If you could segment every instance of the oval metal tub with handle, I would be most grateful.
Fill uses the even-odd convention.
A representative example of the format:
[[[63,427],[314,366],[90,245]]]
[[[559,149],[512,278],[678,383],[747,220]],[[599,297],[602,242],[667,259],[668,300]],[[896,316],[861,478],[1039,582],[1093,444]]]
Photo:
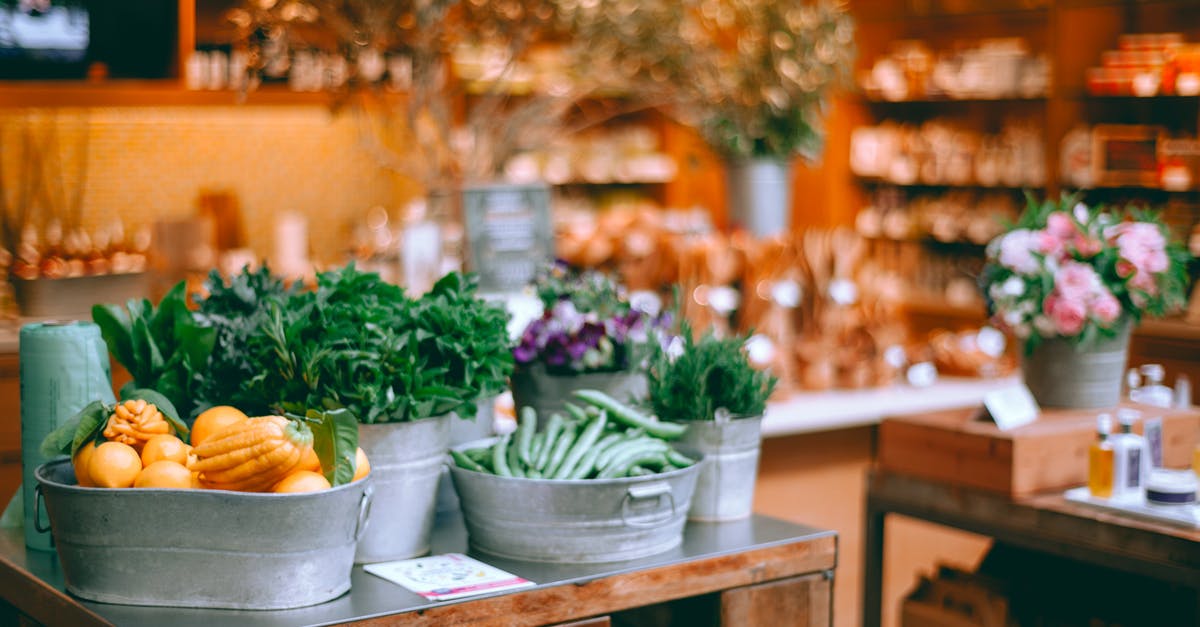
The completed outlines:
[[[450,471],[461,503],[471,549],[507,558],[547,562],[592,563],[631,560],[668,551],[679,546],[700,464],[659,474],[609,479],[557,480],[504,477],[463,469],[450,462]],[[453,447],[459,450],[481,447],[490,439]]]
[[[367,527],[372,498],[371,477],[323,491],[290,494],[248,493],[214,490],[88,488],[76,485],[73,470],[68,459],[43,464],[36,470],[37,488],[36,523],[44,530],[42,511],[43,501],[69,593],[98,602],[140,605],[265,610],[309,606],[336,598],[349,590],[357,540]]]

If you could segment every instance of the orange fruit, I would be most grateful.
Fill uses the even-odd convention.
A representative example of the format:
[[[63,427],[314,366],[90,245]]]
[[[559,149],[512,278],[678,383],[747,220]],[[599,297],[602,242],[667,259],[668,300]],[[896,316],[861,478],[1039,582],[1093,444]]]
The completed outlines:
[[[217,432],[231,425],[247,420],[248,416],[236,408],[229,406],[214,406],[198,415],[191,428],[190,442],[192,446],[197,446]]]
[[[133,484],[134,488],[171,488],[188,489],[193,487],[192,473],[183,465],[177,462],[163,459],[149,464],[138,474]]]
[[[317,491],[331,488],[331,484],[324,476],[316,472],[305,470],[297,470],[286,476],[270,490],[276,493],[295,493]]]
[[[96,446],[93,442],[89,442],[79,448],[72,458],[72,463],[77,480],[78,485],[84,487],[95,487],[95,483],[92,480],[89,473],[89,463]]]
[[[143,466],[148,467],[159,460],[167,460],[186,465],[188,453],[188,446],[176,436],[168,434],[160,434],[151,437],[143,446],[141,456]]]
[[[352,482],[367,476],[370,472],[370,463],[364,451],[359,447],[356,451],[356,459],[355,472],[352,479]]]
[[[319,458],[311,445],[306,447],[297,468],[299,470],[307,470],[320,473],[322,469]]]
[[[97,487],[114,488],[123,488],[132,486],[142,468],[140,457],[134,448],[126,444],[113,441],[108,441],[98,445],[92,453],[88,465],[88,474],[91,480]]]

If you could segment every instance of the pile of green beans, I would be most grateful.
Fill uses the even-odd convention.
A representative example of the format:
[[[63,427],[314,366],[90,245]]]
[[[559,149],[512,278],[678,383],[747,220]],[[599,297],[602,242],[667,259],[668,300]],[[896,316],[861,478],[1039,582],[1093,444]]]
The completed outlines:
[[[541,431],[537,430],[538,417],[533,407],[523,407],[520,412],[517,430],[499,438],[491,446],[451,451],[455,464],[464,469],[507,477],[562,480],[603,479],[659,473],[690,466],[696,462],[675,450],[667,441],[681,436],[686,427],[681,424],[662,422],[597,390],[579,390],[572,394],[582,404],[566,403],[566,413],[552,413]]]

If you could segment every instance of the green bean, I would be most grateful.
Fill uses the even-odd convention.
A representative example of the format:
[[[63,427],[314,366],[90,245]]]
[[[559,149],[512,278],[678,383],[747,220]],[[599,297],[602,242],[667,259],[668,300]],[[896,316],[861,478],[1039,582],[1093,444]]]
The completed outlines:
[[[530,406],[525,406],[520,411],[520,421],[517,430],[517,446],[518,456],[522,463],[527,467],[533,467],[532,446],[532,441],[537,429],[537,419],[536,410]]]
[[[648,465],[655,464],[660,460],[665,461],[661,451],[657,451],[645,449],[635,449],[634,451],[626,455],[616,458],[609,467],[602,471],[597,477],[601,479],[620,477],[626,475],[633,466],[638,465]]]
[[[551,414],[548,420],[544,431],[545,436],[543,445],[535,461],[534,467],[541,471],[545,472],[546,467],[550,459],[551,454],[556,442],[564,427],[564,416],[560,413],[556,412]]]
[[[567,453],[562,463],[555,471],[552,478],[557,479],[566,479],[570,477],[574,469],[578,465],[585,454],[594,447],[600,436],[607,421],[607,415],[603,413],[591,420]]]
[[[671,465],[681,468],[687,467],[693,465],[696,461],[674,449],[673,447],[667,451],[666,455],[667,459]]]
[[[575,441],[578,430],[578,425],[573,422],[569,422],[565,427],[562,434],[557,441],[548,464],[543,470],[545,476],[553,478],[564,460],[567,452]]]
[[[618,444],[611,447],[599,455],[595,462],[596,469],[603,469],[609,462],[620,450],[620,445],[635,442],[653,441],[647,437],[639,428],[625,432],[622,436]]]
[[[510,435],[507,434],[496,441],[492,448],[492,467],[497,476],[512,477],[513,474],[507,462],[507,451]]]
[[[511,472],[514,477],[523,478],[527,476],[519,457],[518,449],[518,445],[515,443],[507,447],[506,457],[506,461]]]
[[[599,478],[606,478],[620,476],[631,466],[634,460],[651,453],[664,453],[668,446],[662,441],[648,438],[625,443],[614,447],[615,451],[606,464],[600,467]],[[615,474],[611,473],[618,468],[623,470]]]
[[[478,472],[489,472],[488,470],[464,453],[453,449],[449,451],[456,464],[461,468]]]
[[[596,461],[601,453],[622,440],[622,435],[619,433],[608,433],[601,438],[597,443],[588,450],[567,478],[572,479],[583,479],[587,477],[596,466]]]
[[[531,445],[530,456],[530,467],[536,467],[536,462],[545,443],[546,433],[544,432],[537,432],[533,437]]]
[[[572,403],[568,402],[564,404],[565,409],[570,417],[582,423],[588,420],[589,416],[585,410],[581,407]]]
[[[643,429],[649,434],[662,439],[674,439],[682,436],[686,430],[686,426],[678,423],[662,422],[650,416],[646,415],[598,390],[574,390],[574,396],[609,413],[610,417],[632,427],[639,427]]]

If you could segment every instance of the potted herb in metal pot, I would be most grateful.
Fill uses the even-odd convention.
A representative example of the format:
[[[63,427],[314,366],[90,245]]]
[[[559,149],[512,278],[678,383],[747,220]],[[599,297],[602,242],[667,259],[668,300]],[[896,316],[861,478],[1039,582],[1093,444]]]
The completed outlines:
[[[516,362],[511,385],[516,408],[533,407],[542,421],[563,410],[573,390],[590,389],[599,390],[622,401],[645,398],[646,391],[643,364],[652,330],[663,325],[665,319],[633,306],[622,288],[606,275],[597,271],[573,271],[560,263],[539,272],[534,287],[543,306],[543,315],[528,323],[511,352]]]
[[[371,461],[375,492],[370,523],[359,542],[356,563],[408,558],[428,552],[439,479],[449,443],[450,416],[475,417],[479,400],[503,391],[513,367],[504,309],[476,297],[474,278],[457,273],[447,274],[420,298],[410,298],[401,288],[383,281],[377,274],[362,272],[351,266],[318,274],[314,290],[264,293],[249,317],[211,318],[215,325],[249,325],[226,336],[239,343],[241,351],[213,351],[214,359],[237,360],[242,363],[210,363],[211,372],[243,372],[202,402],[263,409],[344,408],[358,418],[359,442]],[[249,296],[254,285],[242,277],[233,277]]]
[[[761,439],[761,423],[767,402],[778,381],[776,377],[751,365],[744,347],[746,337],[718,337],[710,332],[696,339],[689,325],[684,324],[681,336],[666,348],[656,345],[646,372],[650,403],[656,415],[662,420],[686,423],[689,427],[679,442],[680,449],[704,456],[689,514],[690,519],[712,521],[744,518],[751,514]]]

